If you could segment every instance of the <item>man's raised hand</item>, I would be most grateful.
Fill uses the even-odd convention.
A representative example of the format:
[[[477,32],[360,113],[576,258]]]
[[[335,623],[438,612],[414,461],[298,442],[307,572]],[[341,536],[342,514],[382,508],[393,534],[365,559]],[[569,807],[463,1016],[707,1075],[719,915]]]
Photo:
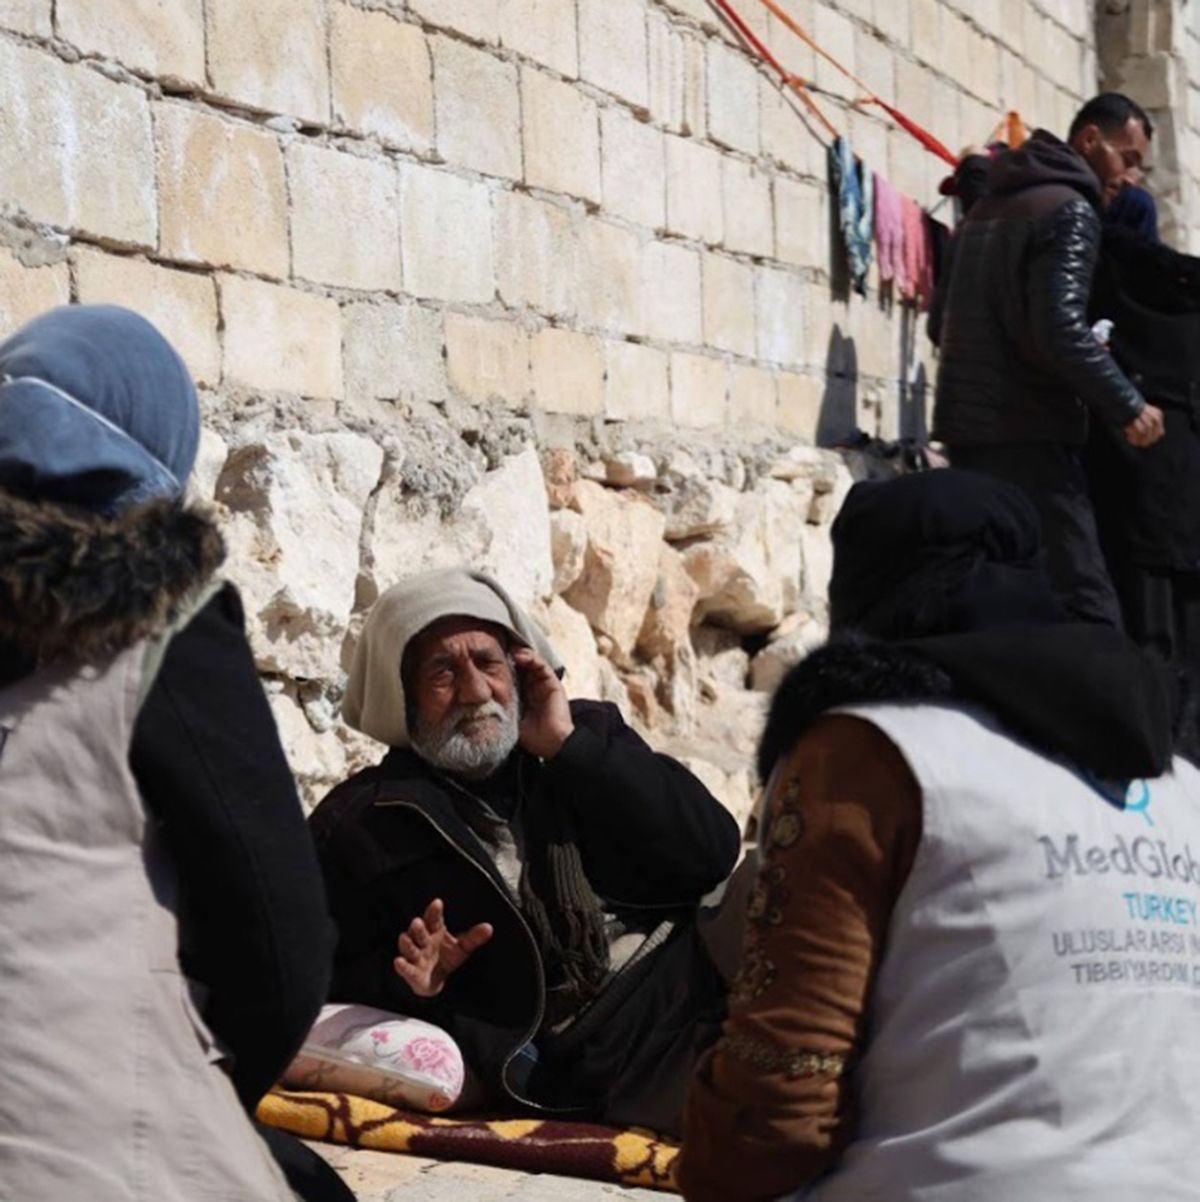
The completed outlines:
[[[395,971],[418,997],[433,998],[441,992],[449,976],[460,967],[477,950],[491,939],[494,930],[490,923],[480,923],[455,936],[449,932],[444,920],[444,905],[441,899],[434,899],[427,907],[423,916],[413,919],[408,928],[398,939],[398,955],[393,962]]]
[[[521,699],[520,746],[526,751],[545,760],[555,756],[574,729],[569,703],[563,684],[551,667],[529,647],[517,647],[512,654],[518,676]]]

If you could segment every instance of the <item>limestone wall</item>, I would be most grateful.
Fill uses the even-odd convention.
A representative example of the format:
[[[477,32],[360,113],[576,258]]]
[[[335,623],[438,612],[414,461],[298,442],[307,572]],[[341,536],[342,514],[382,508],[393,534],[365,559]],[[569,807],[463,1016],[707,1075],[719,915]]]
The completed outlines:
[[[833,268],[823,146],[794,103],[746,54],[703,0],[0,0],[0,330],[64,300],[126,302],[151,316],[181,348],[203,390],[208,432],[196,491],[218,501],[249,608],[255,647],[296,765],[314,790],[369,751],[336,731],[346,637],[378,591],[408,569],[460,559],[492,566],[545,616],[574,659],[575,690],[617,697],[660,740],[704,754],[717,787],[743,799],[762,688],[820,633],[830,517],[852,471],[834,454],[798,449],[858,426],[887,437],[921,431],[931,367],[918,320],[905,307],[843,296]],[[842,61],[953,147],[986,137],[1005,107],[1060,130],[1097,78],[1091,0],[785,0],[786,7]],[[928,204],[945,167],[877,113],[822,99],[868,163]],[[854,90],[751,0],[739,6],[791,69],[850,99]]]
[[[1127,92],[1145,106],[1156,124],[1147,182],[1158,202],[1161,236],[1174,247],[1193,253],[1200,251],[1200,7],[1177,0],[1106,0],[1099,6],[1097,35],[1101,83],[1103,87]]]

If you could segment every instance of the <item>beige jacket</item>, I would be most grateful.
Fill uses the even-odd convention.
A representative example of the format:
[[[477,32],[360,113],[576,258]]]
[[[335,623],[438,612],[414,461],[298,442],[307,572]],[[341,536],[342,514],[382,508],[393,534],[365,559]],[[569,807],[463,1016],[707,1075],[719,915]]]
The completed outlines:
[[[293,1195],[245,1116],[179,967],[175,875],[144,809],[126,760],[146,668],[147,645],[141,642],[99,668],[43,670],[0,691],[0,1034],[0,1199],[11,1202],[293,1202]]]

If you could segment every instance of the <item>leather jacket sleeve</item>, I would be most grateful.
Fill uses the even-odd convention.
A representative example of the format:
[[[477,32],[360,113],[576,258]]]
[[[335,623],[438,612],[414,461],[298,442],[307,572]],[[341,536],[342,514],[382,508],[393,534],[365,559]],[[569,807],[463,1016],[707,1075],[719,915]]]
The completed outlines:
[[[1089,202],[1079,198],[1060,207],[1040,222],[1033,240],[1027,278],[1028,329],[1036,352],[1073,390],[1095,417],[1114,427],[1123,427],[1140,415],[1146,401],[1119,368],[1109,352],[1094,339],[1087,320],[1088,300],[1099,253],[1101,224]]]

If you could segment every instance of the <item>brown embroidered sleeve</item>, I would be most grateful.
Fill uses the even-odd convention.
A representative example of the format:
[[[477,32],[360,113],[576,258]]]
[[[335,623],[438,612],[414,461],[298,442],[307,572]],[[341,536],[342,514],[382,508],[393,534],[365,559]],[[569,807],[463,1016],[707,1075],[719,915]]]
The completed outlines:
[[[809,1183],[828,1170],[852,1133],[851,1097],[847,1070],[865,1027],[867,997],[896,898],[909,873],[920,836],[920,791],[899,751],[876,727],[852,716],[828,716],[810,727],[776,774],[767,801],[768,823],[761,870],[748,907],[746,941],[723,1035],[699,1064],[689,1095],[679,1179],[688,1202],[765,1202]]]

